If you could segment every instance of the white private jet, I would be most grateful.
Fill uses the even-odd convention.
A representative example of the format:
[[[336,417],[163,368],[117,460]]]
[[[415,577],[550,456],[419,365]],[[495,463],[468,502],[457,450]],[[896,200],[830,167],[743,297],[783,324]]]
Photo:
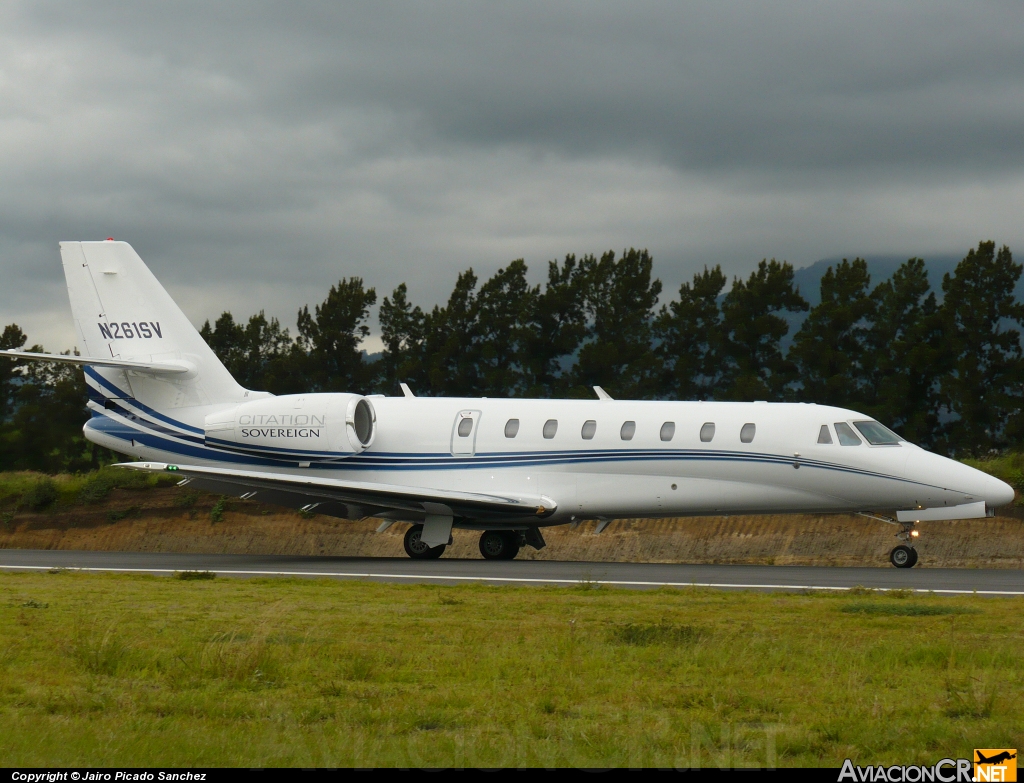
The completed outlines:
[[[596,400],[418,398],[403,384],[404,398],[341,392],[276,396],[243,388],[236,382],[129,244],[109,240],[60,244],[81,357],[2,351],[13,358],[65,362],[84,366],[92,416],[83,429],[88,440],[138,460],[123,467],[180,474],[182,482],[210,491],[349,519],[382,518],[381,530],[397,521],[411,523],[405,535],[405,551],[413,558],[438,558],[450,543],[452,528],[480,530],[480,552],[487,559],[513,559],[522,546],[544,547],[541,527],[597,519],[599,533],[612,519],[765,513],[855,512],[898,524],[900,542],[889,555],[893,566],[912,567],[917,561],[915,524],[920,521],[981,518],[1014,499],[1012,487],[984,473],[921,449],[859,412],[812,404],[649,401],[614,400],[596,386]],[[896,509],[896,519],[877,514],[877,509]]]

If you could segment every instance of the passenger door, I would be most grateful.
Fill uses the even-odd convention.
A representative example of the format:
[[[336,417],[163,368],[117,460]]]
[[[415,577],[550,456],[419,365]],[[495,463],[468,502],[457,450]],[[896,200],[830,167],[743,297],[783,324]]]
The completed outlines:
[[[453,425],[451,444],[451,452],[453,456],[471,456],[475,454],[475,443],[477,435],[478,423],[482,412],[478,411],[467,410],[458,412]]]

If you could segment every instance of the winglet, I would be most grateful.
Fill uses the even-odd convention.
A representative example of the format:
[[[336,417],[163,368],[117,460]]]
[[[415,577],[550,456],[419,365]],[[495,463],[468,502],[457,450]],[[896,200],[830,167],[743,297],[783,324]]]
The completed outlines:
[[[600,400],[614,400],[601,386],[596,385],[592,387]]]
[[[403,393],[404,397],[409,398],[414,398],[415,395],[407,384],[401,381],[400,386]]]

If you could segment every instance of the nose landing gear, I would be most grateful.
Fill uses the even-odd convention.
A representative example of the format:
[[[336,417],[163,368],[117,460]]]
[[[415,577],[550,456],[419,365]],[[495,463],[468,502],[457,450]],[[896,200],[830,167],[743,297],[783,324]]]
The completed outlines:
[[[895,546],[890,553],[890,563],[897,568],[912,568],[918,563],[918,553],[912,544],[918,535],[918,531],[914,529],[914,522],[909,523],[900,523],[901,531],[895,536],[906,543]]]
[[[900,522],[889,517],[858,511],[858,515],[899,526],[900,530],[895,536],[903,542],[897,545],[890,551],[889,558],[891,564],[897,568],[913,568],[918,562],[918,554],[913,545],[919,535],[914,522]]]

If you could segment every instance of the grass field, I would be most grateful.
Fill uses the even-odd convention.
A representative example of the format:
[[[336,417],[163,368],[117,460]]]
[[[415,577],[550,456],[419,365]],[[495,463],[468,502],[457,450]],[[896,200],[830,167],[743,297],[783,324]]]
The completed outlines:
[[[57,572],[0,575],[0,758],[4,765],[474,766],[487,765],[663,766],[838,765],[848,756],[860,764],[925,763],[969,754],[974,747],[1020,747],[1024,742],[1024,632],[1021,600],[886,594],[793,595],[715,592],[691,589],[641,592],[579,586],[574,588],[445,587],[314,580],[208,580]]]
[[[61,507],[102,502],[113,489],[145,490],[156,487],[174,485],[180,478],[171,475],[144,473],[112,467],[104,468],[84,474],[60,474],[54,476],[28,471],[0,472],[0,505],[14,510],[47,508],[54,505]]]

